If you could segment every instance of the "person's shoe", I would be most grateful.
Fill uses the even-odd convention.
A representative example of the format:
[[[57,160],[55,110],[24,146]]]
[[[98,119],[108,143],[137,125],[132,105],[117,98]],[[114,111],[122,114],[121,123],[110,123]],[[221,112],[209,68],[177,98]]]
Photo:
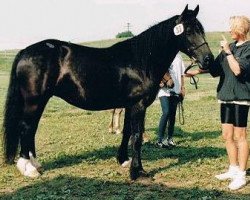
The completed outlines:
[[[166,148],[170,147],[162,142],[158,142],[156,143],[157,147],[162,148]]]
[[[237,174],[238,175],[235,175],[228,187],[231,190],[237,190],[241,188],[246,185],[246,171],[243,171],[239,170]]]
[[[167,142],[168,145],[173,147],[177,146],[176,145],[173,140],[174,139],[168,139]]]
[[[231,166],[230,164],[228,171],[224,173],[217,175],[214,177],[218,179],[218,180],[222,180],[233,179],[237,174],[240,169],[239,170],[239,166]]]

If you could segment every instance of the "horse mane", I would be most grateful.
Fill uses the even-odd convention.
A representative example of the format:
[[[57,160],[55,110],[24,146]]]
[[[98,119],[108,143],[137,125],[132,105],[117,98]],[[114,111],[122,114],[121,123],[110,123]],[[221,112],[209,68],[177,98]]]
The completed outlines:
[[[126,41],[128,42],[129,41],[134,45],[139,45],[140,47],[141,48],[147,51],[147,50],[151,50],[157,45],[159,45],[159,41],[161,43],[165,43],[170,36],[173,35],[173,31],[172,30],[174,23],[178,16],[174,16],[174,17],[168,19],[151,26],[147,29],[138,35]]]
[[[157,48],[159,48],[159,44],[165,44],[168,40],[169,42],[169,38],[173,37],[173,28],[176,24],[176,21],[180,15],[176,15],[168,19],[158,23],[150,27],[149,28],[138,35],[130,39],[126,40],[120,43],[132,42],[131,43],[135,49],[139,49],[144,51],[144,53],[147,53],[157,46]],[[188,20],[188,24],[193,27],[195,31],[202,34],[202,35],[206,35],[205,34],[204,28],[198,19],[193,17],[191,14],[193,11],[189,10],[189,12],[187,18],[191,18],[190,23]]]
[[[175,16],[171,18],[158,23],[150,27],[146,30],[141,33],[137,36],[134,37],[134,39],[136,39],[140,41],[141,43],[145,44],[145,47],[149,47],[151,48],[155,46],[157,44],[158,46],[159,42],[164,43],[172,34],[173,36],[173,31],[172,29],[176,19],[177,19],[178,16]]]
[[[173,28],[175,24],[175,22],[178,17],[178,15],[175,16],[170,18],[152,26],[138,35],[131,38],[127,40],[114,44],[114,45],[110,47],[113,48],[124,46],[128,46],[126,47],[131,50],[131,55],[133,55],[137,64],[136,67],[143,69],[147,71],[151,70],[153,66],[157,64],[160,59],[165,59],[164,57],[158,58],[160,57],[150,56],[151,52],[155,51],[159,52],[164,51],[166,51],[166,45],[174,36],[173,32]]]

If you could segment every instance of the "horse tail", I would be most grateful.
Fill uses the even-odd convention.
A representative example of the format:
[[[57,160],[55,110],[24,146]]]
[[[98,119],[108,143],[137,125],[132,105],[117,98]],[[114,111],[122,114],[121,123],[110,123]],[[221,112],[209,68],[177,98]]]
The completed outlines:
[[[20,135],[19,122],[21,118],[22,114],[23,100],[20,91],[16,73],[17,65],[20,59],[21,54],[21,50],[16,56],[13,62],[10,78],[8,90],[4,109],[4,113],[3,126],[2,128],[3,132],[3,147],[4,159],[5,163],[12,164],[14,163],[15,155],[16,157],[18,147],[19,145]]]

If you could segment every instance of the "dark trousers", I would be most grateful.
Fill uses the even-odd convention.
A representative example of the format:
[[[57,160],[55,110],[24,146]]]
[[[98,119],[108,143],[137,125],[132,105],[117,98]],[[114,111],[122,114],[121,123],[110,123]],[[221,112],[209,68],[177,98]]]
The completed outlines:
[[[160,120],[158,131],[158,142],[162,142],[166,128],[166,127],[168,123],[168,137],[166,138],[170,139],[173,137],[175,121],[177,106],[179,102],[179,101],[178,97],[174,96],[166,97],[168,96],[166,96],[159,97],[159,98],[162,110],[162,114]]]

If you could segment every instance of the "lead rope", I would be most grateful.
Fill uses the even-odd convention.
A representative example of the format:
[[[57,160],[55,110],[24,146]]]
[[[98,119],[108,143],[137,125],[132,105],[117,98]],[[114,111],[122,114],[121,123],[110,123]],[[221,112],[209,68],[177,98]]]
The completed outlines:
[[[195,86],[196,89],[198,89],[198,84],[199,80],[198,76],[191,76],[190,79],[190,84]],[[184,74],[187,74],[187,71],[193,67],[197,65],[192,61],[190,65],[185,69]]]
[[[180,100],[178,104],[179,116],[179,123],[182,125],[184,125],[185,121],[184,117],[184,113],[183,100],[181,102]],[[196,89],[198,89],[198,84],[199,80],[198,76],[191,76],[190,79],[190,84],[195,86]],[[184,74],[186,74],[188,70],[195,66],[196,64],[192,61],[190,65],[185,69]]]
[[[184,125],[185,122],[184,117],[184,112],[183,101],[181,101],[178,103],[179,117],[179,123],[182,125]]]

